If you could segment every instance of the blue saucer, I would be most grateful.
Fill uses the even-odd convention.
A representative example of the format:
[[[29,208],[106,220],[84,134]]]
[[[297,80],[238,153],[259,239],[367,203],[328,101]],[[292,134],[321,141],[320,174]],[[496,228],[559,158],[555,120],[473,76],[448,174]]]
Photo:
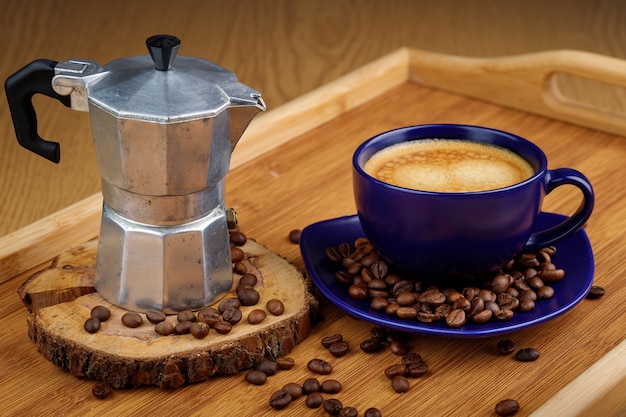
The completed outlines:
[[[550,299],[538,301],[533,311],[524,313],[516,313],[511,320],[502,322],[491,321],[484,324],[469,323],[459,328],[450,328],[444,323],[427,324],[414,320],[402,320],[369,307],[369,300],[362,301],[354,299],[348,295],[347,287],[335,281],[334,276],[339,266],[326,259],[325,248],[344,242],[352,243],[359,237],[365,237],[357,215],[327,220],[312,224],[301,230],[300,247],[304,262],[311,279],[322,294],[338,307],[350,315],[382,326],[402,331],[428,335],[460,338],[485,337],[508,333],[530,327],[550,320],[570,310],[584,298],[592,285],[594,272],[594,259],[589,240],[583,229],[556,245],[557,252],[552,259],[555,264],[566,271],[566,277],[560,282],[553,285],[555,296]],[[542,229],[557,224],[563,220],[564,216],[554,213],[540,213],[537,228]]]

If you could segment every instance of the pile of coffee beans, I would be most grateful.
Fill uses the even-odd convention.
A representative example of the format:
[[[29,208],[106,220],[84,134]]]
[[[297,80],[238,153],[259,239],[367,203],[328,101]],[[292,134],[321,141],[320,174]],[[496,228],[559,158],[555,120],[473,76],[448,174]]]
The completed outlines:
[[[416,320],[425,323],[446,323],[447,327],[456,328],[461,327],[469,321],[479,324],[495,320],[502,321],[510,320],[516,313],[532,311],[537,301],[550,298],[555,294],[551,285],[565,278],[565,271],[558,268],[551,260],[556,251],[555,246],[547,247],[535,252],[521,254],[509,262],[480,287],[471,286],[457,289],[452,287],[440,288],[421,280],[409,279],[393,269],[380,255],[371,243],[365,238],[359,238],[352,244],[346,242],[326,249],[327,258],[342,267],[335,274],[336,281],[346,286],[348,294],[355,299],[368,300],[371,308],[401,319]]]

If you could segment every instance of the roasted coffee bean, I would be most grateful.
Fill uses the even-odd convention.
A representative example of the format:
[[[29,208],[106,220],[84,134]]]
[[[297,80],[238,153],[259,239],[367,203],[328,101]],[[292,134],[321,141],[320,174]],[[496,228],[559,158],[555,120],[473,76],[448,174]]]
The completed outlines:
[[[233,272],[235,272],[237,274],[243,275],[247,273],[248,271],[246,265],[241,262],[236,262],[233,266]]]
[[[535,275],[530,277],[526,278],[526,282],[531,289],[535,289],[535,290],[544,286],[544,282],[543,281],[539,276]]]
[[[211,307],[204,307],[198,311],[197,316],[198,319],[205,322],[211,326],[216,322],[221,320],[220,312],[216,309]]]
[[[498,274],[492,279],[491,284],[491,289],[494,293],[498,294],[503,293],[508,289],[512,282],[512,277],[507,274]]]
[[[396,303],[394,302],[390,302],[385,309],[385,313],[389,315],[397,315],[397,310],[401,307]]]
[[[446,318],[446,323],[449,327],[454,328],[458,328],[462,326],[466,323],[466,316],[465,311],[459,309],[455,309],[450,312]]]
[[[565,276],[565,271],[562,269],[544,269],[539,271],[537,275],[542,279],[544,283],[552,284],[561,281]]]
[[[240,262],[244,259],[245,255],[245,253],[241,248],[237,247],[232,247],[231,250],[231,261],[232,263],[236,263]]]
[[[361,265],[365,268],[369,268],[373,264],[380,259],[376,254],[372,254],[370,253],[362,258],[360,261]]]
[[[345,271],[341,270],[342,271],[337,271],[335,274],[335,280],[340,283],[346,285],[351,285],[353,282],[353,277]]]
[[[372,299],[370,303],[370,307],[375,310],[380,310],[378,311],[386,310],[389,304],[387,297],[382,296],[372,297],[371,290],[370,290],[369,294]]]
[[[290,231],[288,235],[288,238],[290,242],[295,244],[299,244],[300,241],[301,231],[300,229],[294,229]]]
[[[334,343],[328,347],[328,350],[330,354],[336,357],[341,357],[345,355],[349,352],[349,344],[345,341],[340,341]]]
[[[461,310],[465,312],[469,311],[471,307],[471,301],[466,298],[462,296],[455,301],[452,306],[452,310]]]
[[[265,384],[267,380],[267,376],[264,372],[257,370],[251,370],[246,373],[244,379],[245,377],[245,381],[251,384],[256,385],[261,385]]]
[[[360,275],[362,268],[362,267],[358,262],[354,262],[352,265],[347,268],[346,267],[346,272],[351,276],[355,276]],[[349,258],[343,258],[346,259],[351,259]]]
[[[285,307],[282,301],[277,299],[269,299],[266,304],[266,308],[268,312],[275,316],[279,316],[283,314],[285,310]]]
[[[236,309],[240,308],[241,304],[241,303],[238,298],[230,297],[222,300],[219,304],[217,308],[218,311],[221,315],[226,309],[231,308],[236,308]]]
[[[395,296],[397,297],[397,295],[405,291],[412,292],[414,291],[414,284],[412,281],[406,280],[401,280],[396,283],[392,288],[391,293]]]
[[[178,322],[175,326],[175,333],[180,335],[183,334],[188,334],[190,333],[190,329],[193,322],[189,321],[181,321],[183,322]]]
[[[370,268],[374,276],[374,278],[384,280],[387,275],[389,271],[389,269],[388,265],[385,261],[379,260],[372,264]]]
[[[349,287],[348,292],[351,297],[356,299],[359,300],[363,300],[367,298],[369,294],[368,293],[368,289],[366,285],[362,283],[358,284],[354,284]]]
[[[100,329],[101,325],[101,323],[99,319],[92,317],[91,317],[85,321],[84,326],[84,330],[88,332],[89,333],[95,333]]]
[[[402,364],[407,365],[414,363],[419,363],[423,362],[423,359],[421,355],[417,352],[411,352],[407,353],[402,357],[401,362]]]
[[[209,327],[206,323],[202,322],[193,322],[190,327],[190,332],[192,336],[198,339],[202,339],[206,337],[209,333]]]
[[[105,399],[111,395],[112,393],[112,387],[110,383],[103,382],[99,382],[95,384],[95,385],[92,389],[92,395],[97,398],[100,399]]]
[[[154,310],[150,310],[146,312],[146,317],[148,321],[154,324],[157,324],[166,320],[166,314],[161,311]]]
[[[304,395],[308,395],[313,393],[318,392],[321,390],[321,385],[319,381],[315,378],[306,378],[302,385],[302,390]]]
[[[302,386],[296,383],[288,383],[284,385],[282,389],[286,391],[291,395],[293,401],[299,398],[303,395],[302,389]]]
[[[533,301],[537,301],[537,295],[535,291],[533,290],[525,290],[527,291],[522,291],[519,295],[520,303],[522,299],[527,298]]]
[[[307,364],[307,368],[312,372],[323,375],[329,375],[332,371],[332,365],[325,360],[318,358],[310,360]]]
[[[250,311],[247,317],[247,322],[250,324],[255,325],[260,323],[265,319],[267,314],[266,314],[264,310],[260,309],[255,309],[251,311]]]
[[[374,289],[375,290],[383,290],[387,288],[387,285],[384,280],[375,278],[375,279],[370,280],[367,284],[368,289],[370,290]]]
[[[418,298],[419,301],[426,304],[431,307],[435,307],[442,304],[446,301],[446,296],[437,289],[435,288],[431,288],[421,294]]]
[[[544,286],[536,290],[537,296],[538,299],[541,300],[548,299],[554,296],[554,288],[548,285],[544,285]]]
[[[343,407],[343,405],[341,401],[337,399],[333,398],[331,398],[323,401],[322,405],[325,412],[332,416],[338,416],[341,411]]]
[[[534,310],[535,306],[535,302],[530,298],[526,297],[520,299],[519,304],[518,310],[521,312],[528,312]]]
[[[396,393],[404,393],[408,391],[409,389],[409,383],[408,379],[404,376],[400,375],[396,375],[398,376],[393,377],[391,381],[391,385],[393,389]]]
[[[387,340],[387,337],[389,333],[387,329],[383,327],[379,326],[374,326],[370,331],[370,336],[373,338],[383,341]]]
[[[589,291],[586,296],[587,299],[596,299],[600,298],[605,295],[605,290],[602,286],[592,285]]]
[[[382,417],[382,413],[376,408],[369,408],[365,411],[364,416],[365,417]]]
[[[247,238],[245,234],[241,232],[237,231],[235,231],[230,233],[230,241],[234,243],[234,244],[238,246],[242,246],[247,242]]]
[[[232,330],[232,326],[233,326],[230,322],[222,320],[213,324],[212,328],[218,333],[221,334],[227,334],[231,332]]]
[[[523,348],[518,351],[515,356],[517,360],[525,362],[529,362],[534,361],[538,359],[540,355],[540,353],[537,349],[531,348]]]
[[[122,322],[126,327],[135,328],[140,327],[143,322],[141,315],[135,312],[127,312],[122,316],[121,320]]]
[[[167,321],[166,321],[161,322],[156,324],[154,329],[156,333],[160,335],[165,336],[169,335],[175,332],[175,328],[173,324],[172,323]]]
[[[325,249],[325,253],[327,260],[328,258],[331,262],[340,263],[343,258],[337,247],[329,247]]]
[[[97,319],[101,322],[105,322],[106,321],[110,318],[111,314],[111,313],[110,309],[105,306],[101,305],[96,305],[98,306],[93,307],[91,311],[91,317]]]
[[[358,411],[356,408],[349,406],[350,407],[346,407],[342,408],[338,415],[340,417],[357,417],[358,415]]]
[[[335,394],[341,391],[342,387],[342,385],[339,381],[331,379],[322,382],[320,388],[321,392],[328,394]]]
[[[378,352],[383,349],[384,345],[382,341],[378,338],[376,338],[372,337],[361,342],[360,344],[360,348],[363,352],[368,353],[374,353]]]
[[[407,353],[407,349],[406,345],[402,342],[398,340],[395,340],[389,343],[389,349],[392,353],[396,355],[401,356],[405,355]]]
[[[194,312],[190,310],[184,310],[186,311],[182,311],[177,314],[177,318],[179,322],[186,321],[196,322],[197,318]]]
[[[415,362],[417,363],[413,363],[406,365],[407,369],[406,376],[414,378],[418,378],[424,376],[428,371],[428,367],[426,363],[424,362]]]
[[[508,339],[503,339],[497,342],[497,349],[500,354],[503,355],[508,355],[514,352],[515,348],[515,344],[512,340]]]
[[[396,311],[396,316],[401,319],[405,319],[409,320],[411,319],[415,319],[417,315],[417,310],[413,307],[399,307]]]
[[[307,396],[305,403],[308,408],[319,408],[322,404],[324,400],[322,394],[318,392],[312,392],[311,394]]]
[[[343,340],[343,335],[339,334],[334,334],[323,337],[321,340],[321,345],[328,349],[333,343],[344,341]]]
[[[286,408],[293,400],[291,396],[288,391],[283,389],[276,391],[272,394],[270,398],[269,405],[273,408],[278,410]]]
[[[475,323],[480,324],[486,323],[490,320],[493,315],[493,314],[492,310],[488,309],[486,309],[474,315],[471,318]]]
[[[477,296],[472,299],[468,313],[468,317],[472,317],[480,313],[484,310],[484,304],[485,304],[483,299]]]
[[[260,294],[253,288],[246,287],[237,290],[237,296],[242,306],[251,306],[255,305],[259,302]]]
[[[235,325],[241,321],[243,315],[241,310],[240,309],[236,309],[231,307],[225,310],[221,317],[223,320],[231,324],[231,325]],[[215,322],[216,325],[219,320]]]
[[[278,366],[275,361],[270,360],[268,359],[264,359],[259,362],[255,365],[255,369],[259,371],[264,372],[267,376],[271,376],[275,375],[278,370]]]
[[[295,362],[293,358],[289,357],[281,357],[276,359],[276,363],[279,369],[283,370],[287,370],[293,368],[295,364]]]
[[[240,279],[238,285],[246,285],[252,287],[254,287],[257,283],[258,281],[257,276],[251,273],[245,273]]]
[[[392,287],[398,283],[401,279],[399,275],[393,273],[389,273],[385,278],[385,281],[388,286],[392,288]]]
[[[519,409],[519,404],[516,400],[510,399],[506,399],[497,403],[495,407],[495,411],[498,416],[512,416],[516,414]]]
[[[407,366],[403,364],[393,364],[395,365],[388,366],[384,371],[385,376],[390,379],[393,379],[395,376],[400,375],[405,376],[407,373]]]
[[[503,310],[501,309],[493,313],[493,317],[500,321],[507,321],[512,319],[515,313],[511,310],[505,309]]]
[[[412,306],[416,301],[416,297],[414,293],[406,290],[403,291],[396,295],[396,301],[399,305],[404,307],[408,306]]]

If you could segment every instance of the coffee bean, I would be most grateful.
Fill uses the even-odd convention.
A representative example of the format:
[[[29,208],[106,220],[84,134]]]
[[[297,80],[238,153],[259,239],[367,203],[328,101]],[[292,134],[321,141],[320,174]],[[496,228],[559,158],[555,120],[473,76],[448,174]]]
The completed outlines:
[[[222,315],[222,319],[232,325],[234,325],[240,322],[242,318],[242,313],[240,309],[236,309],[231,307],[232,308],[227,308]]]
[[[278,370],[278,365],[274,361],[266,359],[259,361],[255,366],[255,369],[265,373],[267,376],[271,376],[275,375]]]
[[[233,266],[233,272],[237,274],[242,275],[246,274],[248,272],[247,268],[245,264],[241,262],[236,262]]]
[[[251,370],[246,373],[244,379],[245,377],[245,381],[251,384],[256,385],[261,385],[265,384],[267,380],[267,376],[264,372],[257,370]]]
[[[522,349],[521,349],[516,353],[515,358],[520,361],[527,362],[534,361],[538,359],[540,355],[539,351],[533,348],[524,348]]]
[[[390,379],[392,379],[396,376],[400,375],[404,376],[407,375],[407,366],[403,364],[395,364],[387,367],[384,371],[385,376]]]
[[[387,263],[384,261],[380,260],[375,262],[374,262],[370,268],[375,278],[378,279],[384,280],[387,275],[389,271],[389,267]]]
[[[330,260],[331,262],[338,263],[343,259],[343,256],[339,252],[337,247],[329,247],[325,249],[325,252],[326,258]]]
[[[349,351],[349,344],[345,341],[339,341],[330,345],[328,348],[330,354],[336,357],[341,357],[348,353]]]
[[[255,309],[251,311],[250,311],[247,317],[247,320],[249,324],[255,325],[260,323],[266,318],[266,314],[264,310],[260,309]]]
[[[515,348],[515,344],[512,340],[508,339],[503,339],[497,342],[497,349],[500,354],[503,355],[508,355],[514,352]]]
[[[175,328],[173,324],[167,321],[164,321],[156,324],[154,329],[156,333],[160,335],[165,336],[169,335],[175,332]]]
[[[157,324],[166,320],[166,314],[161,311],[153,310],[151,310],[146,312],[146,317],[148,321],[154,324]]]
[[[232,247],[231,250],[231,261],[232,263],[236,263],[240,262],[244,259],[245,255],[245,253],[241,248],[237,247]]]
[[[600,298],[605,295],[605,290],[602,286],[592,285],[589,291],[586,296],[587,299],[596,299]]]
[[[310,360],[307,364],[307,368],[311,371],[323,375],[329,375],[332,371],[332,365],[323,359],[316,358]]]
[[[535,300],[534,302],[531,298],[525,297],[520,299],[519,304],[518,310],[521,312],[528,312],[534,310],[535,306]]]
[[[284,385],[282,389],[286,391],[291,395],[293,401],[301,397],[303,393],[302,390],[302,386],[296,383],[288,383]]]
[[[283,389],[276,391],[272,394],[270,398],[269,405],[273,408],[278,410],[286,408],[292,401],[292,398],[288,391]]]
[[[273,315],[278,316],[283,314],[285,310],[284,304],[280,300],[276,299],[270,299],[266,304],[266,309]]]
[[[232,330],[232,326],[233,326],[230,322],[223,320],[222,320],[215,323],[214,324],[212,328],[218,333],[221,334],[227,334],[231,332]]]
[[[363,300],[367,298],[369,294],[368,289],[366,285],[362,283],[358,283],[360,284],[354,284],[350,286],[348,290],[348,294],[353,298],[357,299],[358,300]]]
[[[105,322],[106,321],[110,318],[111,314],[111,313],[110,309],[105,306],[101,305],[96,305],[98,306],[93,307],[91,311],[91,317],[97,319],[101,322]]]
[[[202,322],[193,322],[190,326],[190,334],[197,339],[202,339],[206,337],[209,333],[209,327],[206,323]]]
[[[245,287],[246,288],[241,288],[237,290],[237,296],[242,306],[252,306],[257,304],[260,298],[260,294],[256,290],[251,288]]]
[[[428,371],[428,367],[426,363],[425,362],[422,362],[418,363],[413,363],[406,365],[407,369],[406,376],[414,378],[418,378],[424,376]]]
[[[401,360],[401,363],[406,365],[414,363],[418,363],[423,362],[423,358],[421,356],[418,352],[409,352],[404,355]]]
[[[382,417],[382,413],[376,408],[369,408],[365,411],[364,416],[365,417]]]
[[[221,321],[223,317],[222,317],[217,309],[210,307],[205,307],[198,311],[197,315],[197,319],[206,323],[212,328],[217,322]]]
[[[303,382],[302,387],[303,394],[308,395],[312,393],[319,392],[321,389],[321,385],[319,381],[315,378],[308,378]]]
[[[493,314],[492,310],[488,309],[486,309],[472,316],[472,320],[476,323],[480,324],[487,323],[491,318]]]
[[[343,405],[341,401],[337,399],[333,398],[331,398],[323,401],[322,405],[324,410],[327,413],[332,416],[338,416],[341,411],[343,407]]]
[[[288,238],[290,242],[295,244],[299,244],[300,241],[301,231],[300,229],[293,229],[295,230],[291,230],[288,235]]]
[[[317,392],[313,392],[307,396],[305,403],[308,408],[318,408],[322,405],[323,401],[323,397],[321,393]]]
[[[493,313],[493,317],[500,321],[507,321],[512,319],[515,313],[511,310],[505,309],[503,310],[501,309]]]
[[[257,284],[258,280],[258,279],[255,274],[249,273],[245,273],[240,279],[238,285],[246,285],[252,287],[253,287]]]
[[[518,402],[512,399],[506,399],[497,403],[495,407],[495,411],[498,416],[511,416],[516,414],[519,409],[519,405]]]
[[[112,394],[112,387],[110,383],[103,382],[99,382],[95,384],[96,385],[92,388],[92,392],[93,396],[99,399],[104,399],[108,397]]]
[[[283,370],[287,370],[293,368],[295,364],[295,362],[293,358],[289,357],[281,357],[276,359],[276,363],[279,369]]]
[[[247,242],[247,238],[245,234],[241,232],[236,231],[230,233],[230,241],[234,243],[235,245],[239,246],[243,246]]]
[[[92,317],[91,317],[85,321],[84,326],[84,330],[88,332],[89,333],[95,333],[100,329],[101,325],[101,323],[99,319]]]
[[[223,314],[226,309],[231,308],[239,309],[241,305],[241,303],[238,298],[231,297],[221,300],[217,308],[217,311],[221,314]]]
[[[190,333],[191,325],[194,323],[190,321],[181,321],[183,322],[178,322],[175,326],[175,333],[180,335],[184,334],[188,334]]]
[[[135,328],[140,327],[143,322],[142,316],[135,312],[127,312],[122,316],[121,320],[122,322],[126,327]]]
[[[396,355],[401,356],[405,355],[407,351],[406,345],[402,342],[398,340],[393,341],[389,343],[389,348],[392,353]]]
[[[342,387],[342,385],[339,381],[331,379],[322,382],[320,387],[321,391],[321,392],[329,394],[335,394],[341,391]]]
[[[408,391],[409,389],[409,382],[407,378],[401,375],[396,375],[398,376],[393,377],[391,381],[391,385],[393,389],[396,393],[404,393]]]
[[[548,285],[544,285],[544,286],[536,290],[537,296],[538,299],[541,300],[548,299],[554,296],[554,288]]]
[[[417,314],[417,310],[413,307],[399,307],[396,311],[396,316],[401,319],[406,319],[408,320],[416,318]]]
[[[446,323],[449,327],[454,328],[458,328],[462,326],[466,323],[466,316],[465,311],[459,309],[455,309],[450,312],[446,318]]]
[[[562,269],[544,269],[539,271],[537,275],[542,279],[544,283],[552,284],[561,281],[565,276],[565,271]]]
[[[366,353],[374,353],[378,352],[383,349],[384,346],[380,339],[372,337],[361,342],[360,345],[360,349]]]
[[[190,310],[184,310],[186,311],[182,311],[177,314],[177,320],[180,322],[187,321],[194,322],[198,319],[197,318],[194,312]]]
[[[357,417],[358,415],[358,411],[356,408],[352,407],[348,406],[350,407],[346,407],[342,408],[338,415],[340,417]]]

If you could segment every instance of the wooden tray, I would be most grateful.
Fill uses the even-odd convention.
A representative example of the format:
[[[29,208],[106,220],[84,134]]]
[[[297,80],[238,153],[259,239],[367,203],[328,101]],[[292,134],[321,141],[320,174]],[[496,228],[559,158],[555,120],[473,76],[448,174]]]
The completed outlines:
[[[237,209],[244,232],[304,270],[298,247],[287,240],[288,231],[321,220],[353,213],[350,159],[358,143],[379,132],[404,125],[440,122],[479,124],[510,131],[533,140],[547,152],[551,167],[568,166],[581,170],[592,180],[597,196],[596,209],[586,229],[596,255],[596,282],[608,291],[601,300],[585,300],[567,314],[545,324],[509,335],[521,347],[533,346],[542,352],[539,361],[523,364],[494,354],[497,338],[463,340],[412,336],[409,345],[424,356],[430,368],[428,376],[412,381],[410,392],[400,395],[393,392],[382,370],[399,359],[387,350],[370,357],[359,350],[358,344],[367,337],[372,325],[352,319],[322,300],[323,321],[314,328],[311,336],[292,351],[296,368],[276,374],[262,387],[245,384],[242,375],[218,378],[172,391],[150,388],[115,392],[109,400],[99,401],[90,394],[93,382],[77,379],[51,365],[36,349],[26,334],[26,309],[21,306],[16,290],[26,277],[49,264],[49,260],[66,249],[97,236],[102,196],[95,195],[0,239],[1,354],[5,368],[0,379],[4,396],[0,414],[19,415],[142,415],[147,414],[272,416],[279,413],[268,406],[269,395],[287,382],[301,382],[310,375],[305,364],[315,356],[329,360],[335,367],[330,377],[342,381],[344,389],[334,396],[363,412],[368,407],[379,407],[385,416],[427,415],[492,416],[495,403],[504,398],[515,398],[522,404],[518,415],[550,416],[557,415],[624,415],[626,403],[626,343],[624,339],[626,319],[626,286],[620,282],[626,270],[626,250],[620,239],[626,223],[626,210],[623,206],[626,147],[626,119],[623,114],[583,100],[573,100],[560,89],[559,75],[589,79],[619,87],[626,87],[626,62],[583,52],[559,51],[496,59],[459,58],[403,48],[324,87],[259,117],[253,122],[234,153],[226,187],[226,204]],[[341,332],[353,348],[344,358],[332,358],[319,342],[321,336]],[[568,213],[578,205],[577,195],[557,191],[547,198],[545,210]],[[308,410],[301,399],[281,413],[324,416],[323,410]]]

